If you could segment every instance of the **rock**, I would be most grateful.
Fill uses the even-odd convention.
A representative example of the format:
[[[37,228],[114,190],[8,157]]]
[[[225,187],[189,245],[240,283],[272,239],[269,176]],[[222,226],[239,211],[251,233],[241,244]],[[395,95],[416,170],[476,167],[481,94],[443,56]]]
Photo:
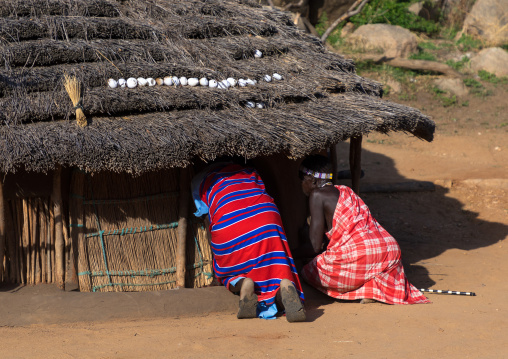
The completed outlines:
[[[465,19],[462,32],[483,40],[488,44],[492,46],[500,46],[508,43],[508,18],[507,14],[508,4],[508,0],[477,0],[470,12]]]
[[[508,76],[508,52],[500,48],[496,47],[482,49],[476,56],[471,59],[471,68],[476,72],[482,70],[492,73],[499,77]]]
[[[357,49],[365,51],[382,51],[384,55],[390,58],[405,57],[417,52],[418,45],[416,36],[408,30],[398,26],[383,24],[370,24],[361,26],[352,34],[346,40],[348,44]]]
[[[408,7],[408,11],[409,11],[427,20],[438,21],[440,16],[440,10],[438,1],[423,1],[414,3]]]
[[[437,88],[441,90],[449,93],[458,97],[466,96],[469,92],[467,88],[464,84],[462,80],[458,78],[440,78],[434,81]]]
[[[353,33],[355,27],[353,23],[349,22],[348,21],[342,29],[341,32],[341,37],[344,38],[352,33]]]
[[[402,88],[401,89],[401,84],[397,81],[390,79],[389,78],[386,82],[386,84],[389,88],[389,90],[391,93],[398,94],[401,92]]]
[[[414,3],[408,7],[408,11],[409,11],[417,15],[419,15],[420,12],[423,8],[423,2],[416,2],[418,3]]]

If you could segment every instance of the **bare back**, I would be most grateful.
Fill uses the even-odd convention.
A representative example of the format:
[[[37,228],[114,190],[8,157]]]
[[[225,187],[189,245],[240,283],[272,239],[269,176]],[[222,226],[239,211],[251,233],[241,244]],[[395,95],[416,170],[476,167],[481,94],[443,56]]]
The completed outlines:
[[[333,217],[340,193],[338,189],[330,184],[324,187],[314,189],[309,197],[309,203],[311,218],[309,233],[310,240],[315,251],[318,252],[322,245],[324,234],[332,228],[333,221]]]

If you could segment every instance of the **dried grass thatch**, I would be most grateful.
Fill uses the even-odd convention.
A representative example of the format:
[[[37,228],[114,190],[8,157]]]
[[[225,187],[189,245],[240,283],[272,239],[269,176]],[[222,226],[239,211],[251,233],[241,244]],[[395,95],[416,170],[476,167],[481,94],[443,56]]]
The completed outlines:
[[[187,165],[196,157],[209,160],[225,154],[253,157],[281,152],[291,157],[298,157],[354,135],[374,131],[404,131],[426,140],[432,140],[435,124],[417,110],[380,100],[382,90],[379,84],[356,76],[353,62],[326,51],[316,38],[298,31],[286,13],[259,6],[255,1],[97,0],[0,0],[0,166],[1,172],[14,172],[21,167],[35,171],[47,171],[59,164],[95,172],[105,170],[140,174],[157,169]],[[281,74],[285,80],[243,88],[219,89],[157,86],[132,89],[107,87],[107,78],[182,76],[221,79],[229,77],[258,79],[275,72]],[[66,93],[61,80],[64,73],[75,76],[84,86],[84,111],[90,123],[84,128],[75,125],[73,105]],[[246,101],[262,101],[268,106],[264,109],[246,109]],[[254,50],[262,50],[264,57],[254,58]]]

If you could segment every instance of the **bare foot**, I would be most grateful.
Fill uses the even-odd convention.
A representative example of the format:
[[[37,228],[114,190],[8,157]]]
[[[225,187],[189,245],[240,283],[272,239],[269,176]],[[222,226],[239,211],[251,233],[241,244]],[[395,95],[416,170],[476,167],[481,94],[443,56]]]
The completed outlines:
[[[367,304],[374,303],[377,301],[373,299],[363,298],[360,302],[360,304]]]
[[[257,313],[256,313],[258,301],[257,295],[254,292],[254,284],[253,280],[249,278],[245,278],[242,282],[240,293],[239,310],[237,316],[238,319],[255,318],[257,317]]]
[[[250,278],[244,278],[242,281],[240,292],[240,299],[244,299],[247,296],[254,294],[254,283],[252,279]]]
[[[286,318],[288,322],[301,322],[306,320],[306,315],[305,310],[294,285],[287,279],[283,279],[280,283],[280,291],[282,303],[284,307],[286,314]]]

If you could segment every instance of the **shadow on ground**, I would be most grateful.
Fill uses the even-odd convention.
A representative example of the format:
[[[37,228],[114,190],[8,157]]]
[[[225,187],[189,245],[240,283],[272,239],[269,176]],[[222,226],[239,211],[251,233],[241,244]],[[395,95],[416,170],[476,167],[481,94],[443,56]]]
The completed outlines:
[[[501,223],[480,219],[478,213],[466,209],[466,204],[459,201],[449,196],[451,188],[435,185],[433,191],[426,191],[390,192],[378,193],[373,192],[361,193],[361,197],[369,207],[373,215],[388,232],[393,235],[401,246],[403,263],[409,280],[416,286],[420,288],[428,288],[435,284],[424,265],[426,259],[434,258],[451,249],[456,249],[469,251],[493,245],[508,236],[508,225]],[[363,183],[406,183],[415,181],[399,174],[392,159],[383,155],[363,150],[362,155],[362,161],[365,172]],[[475,189],[461,189],[465,193],[476,196],[473,200],[478,202],[489,201],[495,198],[495,194],[490,198],[481,192],[474,193]],[[492,188],[487,191],[505,193],[496,188]]]

